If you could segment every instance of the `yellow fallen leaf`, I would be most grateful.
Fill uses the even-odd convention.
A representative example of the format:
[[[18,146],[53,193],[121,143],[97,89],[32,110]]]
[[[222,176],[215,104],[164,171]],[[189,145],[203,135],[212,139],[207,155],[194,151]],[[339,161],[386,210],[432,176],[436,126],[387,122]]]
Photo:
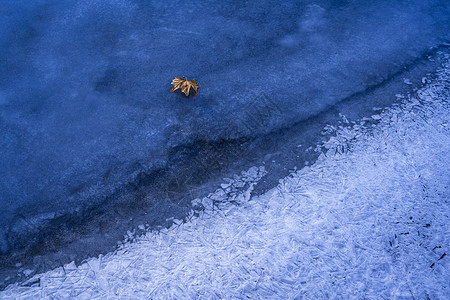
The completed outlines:
[[[198,87],[200,87],[195,80],[190,80],[189,82],[186,78],[185,80],[185,76],[181,76],[183,77],[175,77],[175,79],[173,79],[171,84],[173,85],[172,89],[172,93],[173,92],[178,89],[181,88],[182,92],[187,96],[189,96],[190,89],[192,86],[197,96],[197,91]]]

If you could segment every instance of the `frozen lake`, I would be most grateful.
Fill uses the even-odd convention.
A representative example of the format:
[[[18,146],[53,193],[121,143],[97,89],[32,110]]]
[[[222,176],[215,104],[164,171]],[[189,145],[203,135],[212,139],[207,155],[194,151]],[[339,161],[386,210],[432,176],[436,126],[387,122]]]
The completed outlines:
[[[450,80],[450,56],[447,52],[442,61],[445,66],[424,79],[425,84],[413,94],[397,94],[401,101],[376,112],[369,119],[378,120],[378,124],[365,124],[364,120],[343,122],[336,129],[336,134],[318,145],[326,151],[311,165],[292,172],[266,193],[256,196],[251,192],[267,172],[264,166],[250,168],[225,181],[212,193],[193,202],[205,209],[191,212],[185,220],[177,220],[168,228],[153,230],[147,225],[141,224],[142,235],[130,230],[116,250],[104,255],[96,255],[81,262],[70,261],[44,272],[36,269],[36,264],[19,268],[21,282],[10,285],[0,293],[3,299],[216,299],[448,299],[450,270],[448,225],[450,221],[449,191],[450,159]]]
[[[93,207],[106,204],[111,196],[122,191],[131,183],[136,184],[142,174],[150,178],[154,172],[168,168],[169,158],[181,147],[219,141],[224,144],[252,137],[261,137],[306,120],[352,96],[384,83],[415,61],[426,59],[432,49],[444,45],[450,39],[450,1],[363,1],[259,1],[254,3],[237,1],[134,1],[118,0],[96,1],[6,1],[0,4],[0,203],[0,252],[4,254],[21,245],[21,234],[38,230],[53,218],[76,214],[82,215]],[[172,78],[183,75],[200,83],[199,96],[185,97],[179,93],[170,93]]]

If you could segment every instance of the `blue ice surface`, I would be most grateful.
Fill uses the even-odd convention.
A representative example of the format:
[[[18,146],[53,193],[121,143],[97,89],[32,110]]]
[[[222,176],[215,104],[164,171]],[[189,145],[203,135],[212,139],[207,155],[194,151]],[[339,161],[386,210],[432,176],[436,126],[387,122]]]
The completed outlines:
[[[6,234],[24,218],[33,225],[33,217],[47,218],[93,204],[93,200],[108,196],[116,187],[126,184],[140,171],[165,166],[166,149],[201,139],[229,139],[243,136],[264,134],[308,118],[351,95],[381,83],[432,48],[448,42],[450,34],[450,2],[445,0],[419,1],[165,1],[112,0],[48,1],[3,0],[0,4],[0,215],[0,252],[6,252],[10,247]],[[171,78],[183,75],[197,80],[201,86],[197,97],[186,98],[179,93],[171,93]]]

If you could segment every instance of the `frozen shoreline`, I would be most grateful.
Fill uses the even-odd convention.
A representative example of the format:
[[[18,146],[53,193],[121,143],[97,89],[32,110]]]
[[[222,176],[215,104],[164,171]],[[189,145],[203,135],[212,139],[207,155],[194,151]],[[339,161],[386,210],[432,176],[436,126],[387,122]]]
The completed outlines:
[[[0,293],[0,297],[58,297],[99,298],[112,297],[165,299],[170,298],[208,298],[246,297],[321,298],[332,297],[359,298],[384,297],[388,298],[405,297],[443,299],[450,294],[448,283],[450,267],[448,253],[450,246],[448,226],[450,222],[449,183],[450,134],[449,121],[450,66],[449,62],[434,81],[418,91],[419,98],[406,99],[401,106],[394,106],[370,117],[379,120],[379,124],[370,130],[359,124],[348,124],[350,127],[335,128],[337,136],[320,146],[328,150],[314,165],[302,169],[281,180],[276,188],[259,197],[250,197],[251,185],[260,179],[264,171],[255,167],[225,184],[213,194],[198,201],[206,208],[198,217],[193,216],[185,223],[179,221],[167,230],[148,232],[145,236],[135,237],[130,233],[131,242],[125,241],[121,248],[113,253],[88,260],[79,266],[72,263],[32,278],[22,286],[15,284]],[[242,186],[246,181],[248,185],[245,193],[233,193],[233,187]]]

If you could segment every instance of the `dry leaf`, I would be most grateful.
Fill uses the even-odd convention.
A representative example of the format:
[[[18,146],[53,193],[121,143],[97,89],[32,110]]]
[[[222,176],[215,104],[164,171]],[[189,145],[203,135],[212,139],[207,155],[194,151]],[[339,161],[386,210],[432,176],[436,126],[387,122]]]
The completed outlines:
[[[181,88],[182,92],[187,96],[189,96],[190,89],[192,86],[197,96],[197,88],[200,87],[195,80],[190,80],[189,82],[186,78],[185,80],[185,76],[182,76],[182,78],[180,77],[175,77],[175,79],[173,79],[171,84],[173,85],[172,89],[172,93],[173,92],[178,89]]]

